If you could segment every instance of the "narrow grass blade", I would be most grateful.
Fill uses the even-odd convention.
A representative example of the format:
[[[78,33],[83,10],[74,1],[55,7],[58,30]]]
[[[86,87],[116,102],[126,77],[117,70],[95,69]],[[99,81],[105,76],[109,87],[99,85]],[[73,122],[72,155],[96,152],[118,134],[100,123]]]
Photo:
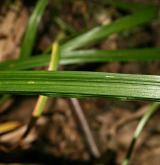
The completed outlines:
[[[104,38],[114,33],[115,33],[127,30],[139,25],[149,22],[155,17],[157,13],[157,9],[155,8],[149,8],[128,16],[121,18],[118,20],[108,25],[104,25],[102,26],[96,27],[85,33],[72,39],[66,43],[62,46],[63,51],[70,51],[74,49],[80,48],[89,45],[87,44],[95,43]]]
[[[138,61],[147,61],[160,60],[160,55],[159,57],[160,49],[160,48],[143,48],[139,49],[135,49],[117,50],[86,50],[72,51],[64,53],[64,56],[62,53],[62,58],[63,56],[61,63],[64,64],[84,63],[97,62],[119,62]]]
[[[47,71],[0,71],[0,94],[10,94],[33,95],[42,95],[58,97],[96,97],[111,98],[123,100],[145,100],[160,101],[160,76],[142,75],[119,74],[95,72],[80,72],[68,71],[60,72],[62,71],[57,72]]]
[[[34,45],[34,43],[36,36],[38,28],[39,23],[46,7],[48,3],[48,0],[39,0],[37,3],[35,8],[29,20],[26,31],[24,37],[21,48],[20,58],[26,58],[31,55],[32,50]]]
[[[143,129],[150,119],[155,112],[157,112],[158,108],[159,110],[160,104],[160,103],[154,103],[152,104],[151,104],[149,108],[141,119],[135,131],[131,142],[129,148],[125,159],[123,163],[121,164],[124,165],[128,165],[131,158],[132,153],[135,146],[136,142],[138,139]]]
[[[60,63],[61,65],[76,64],[98,62],[116,62],[139,61],[151,61],[160,60],[160,55],[159,57],[160,52],[160,48],[141,48],[143,49],[114,50],[87,50],[71,51],[64,53],[61,54],[62,59],[61,57]],[[21,70],[30,69],[35,67],[46,66],[48,65],[50,59],[50,55],[48,54],[41,54],[43,55],[39,55],[22,60],[11,60],[4,62],[0,63],[0,70]]]

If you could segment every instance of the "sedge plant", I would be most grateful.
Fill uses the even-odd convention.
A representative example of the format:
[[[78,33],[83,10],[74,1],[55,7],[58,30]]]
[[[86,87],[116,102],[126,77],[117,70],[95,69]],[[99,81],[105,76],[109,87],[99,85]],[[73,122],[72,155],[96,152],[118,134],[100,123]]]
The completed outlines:
[[[48,97],[64,97],[83,98],[94,97],[101,98],[99,97],[126,100],[139,100],[160,101],[160,76],[152,75],[136,75],[112,73],[89,72],[69,71],[54,71],[54,73],[49,71],[17,71],[20,70],[24,70],[31,69],[38,66],[44,66],[48,64],[49,60],[49,54],[42,54],[34,57],[30,57],[36,37],[39,21],[43,14],[48,2],[47,0],[39,0],[27,27],[22,44],[21,53],[21,59],[8,61],[4,62],[0,64],[0,94],[38,95],[41,95],[37,103],[33,116],[39,116],[43,110]],[[120,2],[116,3],[107,2],[112,5],[133,12],[128,16],[122,17],[110,24],[96,27],[67,41],[59,48],[61,57],[60,64],[66,65],[67,64],[72,64],[98,62],[123,61],[146,61],[159,60],[160,58],[159,54],[160,50],[159,48],[151,48],[119,50],[106,50],[84,49],[89,45],[94,44],[114,33],[118,33],[129,30],[140,25],[148,23],[157,16],[157,8],[154,6],[142,6],[140,7],[135,5],[135,10],[128,5]],[[127,165],[131,156],[135,142],[135,141],[139,136],[144,126],[154,112],[157,110],[159,103],[153,103],[153,105],[146,113],[140,122],[133,137],[129,150],[123,165]],[[58,45],[56,43],[53,50],[57,50]],[[56,61],[52,58],[51,63],[52,64]]]

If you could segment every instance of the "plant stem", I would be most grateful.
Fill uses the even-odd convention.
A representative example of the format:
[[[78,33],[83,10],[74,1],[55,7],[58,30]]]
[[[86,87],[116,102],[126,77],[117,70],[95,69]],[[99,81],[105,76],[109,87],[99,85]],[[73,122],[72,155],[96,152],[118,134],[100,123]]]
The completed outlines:
[[[138,139],[143,129],[154,113],[157,112],[158,109],[160,105],[160,103],[156,102],[152,104],[151,104],[149,108],[141,119],[133,135],[133,137],[130,144],[126,157],[122,164],[123,165],[128,165],[131,158],[131,156],[133,152],[133,150]]]
[[[53,44],[52,49],[52,51],[51,58],[48,70],[51,71],[56,71],[58,67],[59,55],[59,45],[57,41]],[[48,99],[48,97],[46,96],[41,96],[43,95],[39,96],[37,103],[33,112],[33,117],[37,117],[41,116],[41,115],[44,110],[45,106]]]
[[[32,117],[30,121],[26,130],[22,136],[21,140],[22,139],[24,139],[29,133],[32,128],[35,124],[37,120],[41,115],[44,111],[48,98],[47,96],[40,95],[37,102],[35,107],[32,113]],[[53,71],[57,70],[58,65],[59,53],[59,45],[58,41],[55,41],[52,46],[52,51],[51,58],[48,70]]]

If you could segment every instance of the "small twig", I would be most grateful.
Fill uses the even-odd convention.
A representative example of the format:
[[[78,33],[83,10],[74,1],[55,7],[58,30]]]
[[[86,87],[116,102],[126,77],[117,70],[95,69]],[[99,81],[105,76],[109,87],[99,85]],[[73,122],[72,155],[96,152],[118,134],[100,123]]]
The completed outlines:
[[[96,158],[100,157],[100,152],[97,146],[93,136],[90,128],[86,118],[85,117],[85,116],[79,102],[76,98],[72,98],[70,99],[72,104],[72,105],[74,109],[74,111],[78,119],[81,126],[81,127],[86,139],[86,141],[91,152],[94,157]]]

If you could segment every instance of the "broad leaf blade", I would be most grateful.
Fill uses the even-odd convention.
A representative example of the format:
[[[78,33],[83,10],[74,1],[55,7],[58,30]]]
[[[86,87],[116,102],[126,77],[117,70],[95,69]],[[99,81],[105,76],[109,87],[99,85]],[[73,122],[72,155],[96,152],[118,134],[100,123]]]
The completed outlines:
[[[125,100],[147,100],[160,101],[160,76],[139,75],[119,74],[104,73],[90,72],[59,72],[37,71],[0,71],[0,94],[10,94],[33,95],[44,95],[58,97],[96,97],[100,98],[101,97],[118,99]]]

